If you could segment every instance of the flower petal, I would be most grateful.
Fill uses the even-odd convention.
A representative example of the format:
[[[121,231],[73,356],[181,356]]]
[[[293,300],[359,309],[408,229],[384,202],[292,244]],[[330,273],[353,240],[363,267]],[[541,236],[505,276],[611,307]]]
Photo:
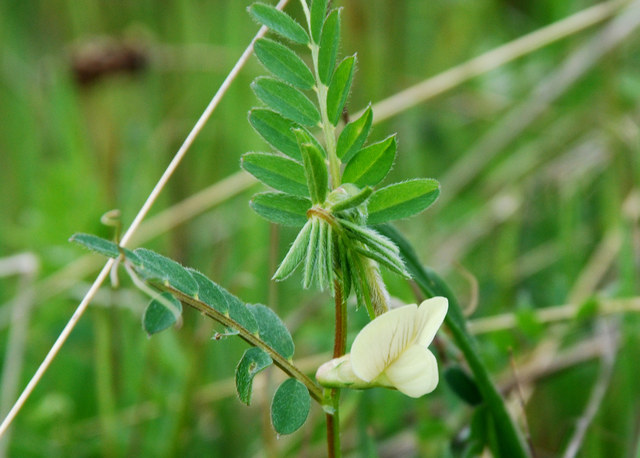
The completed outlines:
[[[416,342],[419,345],[426,348],[430,345],[436,333],[442,324],[448,309],[448,300],[444,297],[433,297],[422,302],[419,307],[416,322],[418,336]]]
[[[369,382],[377,377],[417,339],[416,317],[418,308],[414,303],[387,312],[379,316],[365,326],[356,337],[351,349],[351,361],[354,373],[360,378]]]
[[[412,345],[393,363],[386,369],[384,373],[392,384],[401,392],[408,396],[416,398],[428,393],[434,390],[438,383],[438,374],[437,363],[434,355],[425,347],[418,345]]]

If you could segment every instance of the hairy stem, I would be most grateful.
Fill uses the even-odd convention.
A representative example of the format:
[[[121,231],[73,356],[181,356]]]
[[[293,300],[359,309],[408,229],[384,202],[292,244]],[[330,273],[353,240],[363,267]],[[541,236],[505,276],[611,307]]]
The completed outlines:
[[[335,317],[335,328],[333,358],[337,358],[346,354],[347,321],[346,298],[343,297],[343,286],[337,278],[334,283]],[[340,389],[325,389],[325,394],[332,411],[326,413],[327,429],[327,451],[329,457],[341,457],[340,442],[339,412]]]

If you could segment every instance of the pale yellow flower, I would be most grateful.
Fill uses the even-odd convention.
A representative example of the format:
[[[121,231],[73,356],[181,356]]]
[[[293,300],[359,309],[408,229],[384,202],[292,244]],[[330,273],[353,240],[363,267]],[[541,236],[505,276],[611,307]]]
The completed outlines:
[[[419,306],[413,304],[394,309],[377,317],[363,328],[357,336],[348,355],[330,361],[319,368],[316,377],[322,385],[332,387],[366,388],[376,386],[392,387],[411,397],[419,397],[434,390],[439,380],[436,359],[428,347],[442,323],[448,308],[448,300],[443,297],[436,297],[424,301]]]

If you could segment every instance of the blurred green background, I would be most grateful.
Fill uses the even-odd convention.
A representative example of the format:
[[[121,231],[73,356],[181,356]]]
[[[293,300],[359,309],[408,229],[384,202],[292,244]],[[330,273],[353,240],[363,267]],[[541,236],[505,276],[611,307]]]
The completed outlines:
[[[484,356],[520,422],[525,415],[537,457],[561,456],[573,438],[579,419],[591,419],[579,456],[640,457],[640,390],[637,383],[640,340],[638,271],[640,258],[639,201],[640,30],[632,32],[599,55],[614,34],[606,20],[457,86],[374,126],[373,140],[399,132],[399,156],[388,182],[424,175],[442,180],[442,198],[432,209],[399,225],[424,260],[448,280],[471,315]],[[246,12],[249,1],[6,0],[0,3],[0,252],[0,353],[3,363],[2,400],[5,410],[30,378],[95,277],[101,260],[66,242],[75,231],[113,236],[99,219],[108,209],[119,208],[126,228],[231,67],[258,29]],[[102,289],[14,423],[6,453],[15,456],[324,456],[324,415],[315,405],[306,426],[292,436],[277,438],[268,425],[268,406],[279,372],[259,377],[252,407],[245,407],[234,397],[233,368],[246,346],[237,339],[211,340],[215,327],[188,309],[182,326],[148,339],[139,322],[146,300],[124,277],[120,290]],[[343,3],[343,56],[358,52],[358,68],[348,106],[352,113],[490,50],[599,3],[591,0],[395,0],[353,0]],[[173,211],[144,230],[160,232],[144,239],[143,244],[200,270],[248,302],[264,302],[275,308],[293,331],[298,363],[312,375],[332,346],[332,304],[327,294],[301,290],[298,276],[275,286],[268,278],[295,235],[290,230],[277,231],[248,208],[248,197],[261,188],[240,176],[219,185],[203,198],[203,210],[183,218]],[[344,449],[355,456],[459,456],[472,412],[443,382],[433,394],[415,401],[385,389],[345,394],[343,420]],[[239,171],[240,154],[269,148],[249,127],[245,114],[257,103],[248,83],[264,71],[254,57],[239,76],[151,212],[150,218]],[[33,253],[40,269],[28,275],[10,275],[17,253]],[[459,356],[443,332],[439,343],[442,369],[456,363]],[[390,292],[404,302],[415,302],[410,286],[389,274]],[[364,311],[351,309],[350,339],[366,319]],[[300,4],[292,0],[286,10],[300,19]],[[501,314],[503,320],[479,320]]]

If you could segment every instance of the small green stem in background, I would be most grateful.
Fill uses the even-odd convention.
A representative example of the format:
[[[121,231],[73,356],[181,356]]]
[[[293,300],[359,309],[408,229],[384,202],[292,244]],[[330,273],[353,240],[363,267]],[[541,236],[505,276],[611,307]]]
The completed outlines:
[[[96,387],[98,407],[102,433],[102,454],[106,457],[114,457],[118,455],[117,444],[117,426],[115,419],[116,404],[113,384],[112,359],[111,351],[112,345],[111,336],[112,330],[109,314],[111,310],[101,310],[95,310],[93,315],[94,323],[96,356],[95,354],[95,365]]]

